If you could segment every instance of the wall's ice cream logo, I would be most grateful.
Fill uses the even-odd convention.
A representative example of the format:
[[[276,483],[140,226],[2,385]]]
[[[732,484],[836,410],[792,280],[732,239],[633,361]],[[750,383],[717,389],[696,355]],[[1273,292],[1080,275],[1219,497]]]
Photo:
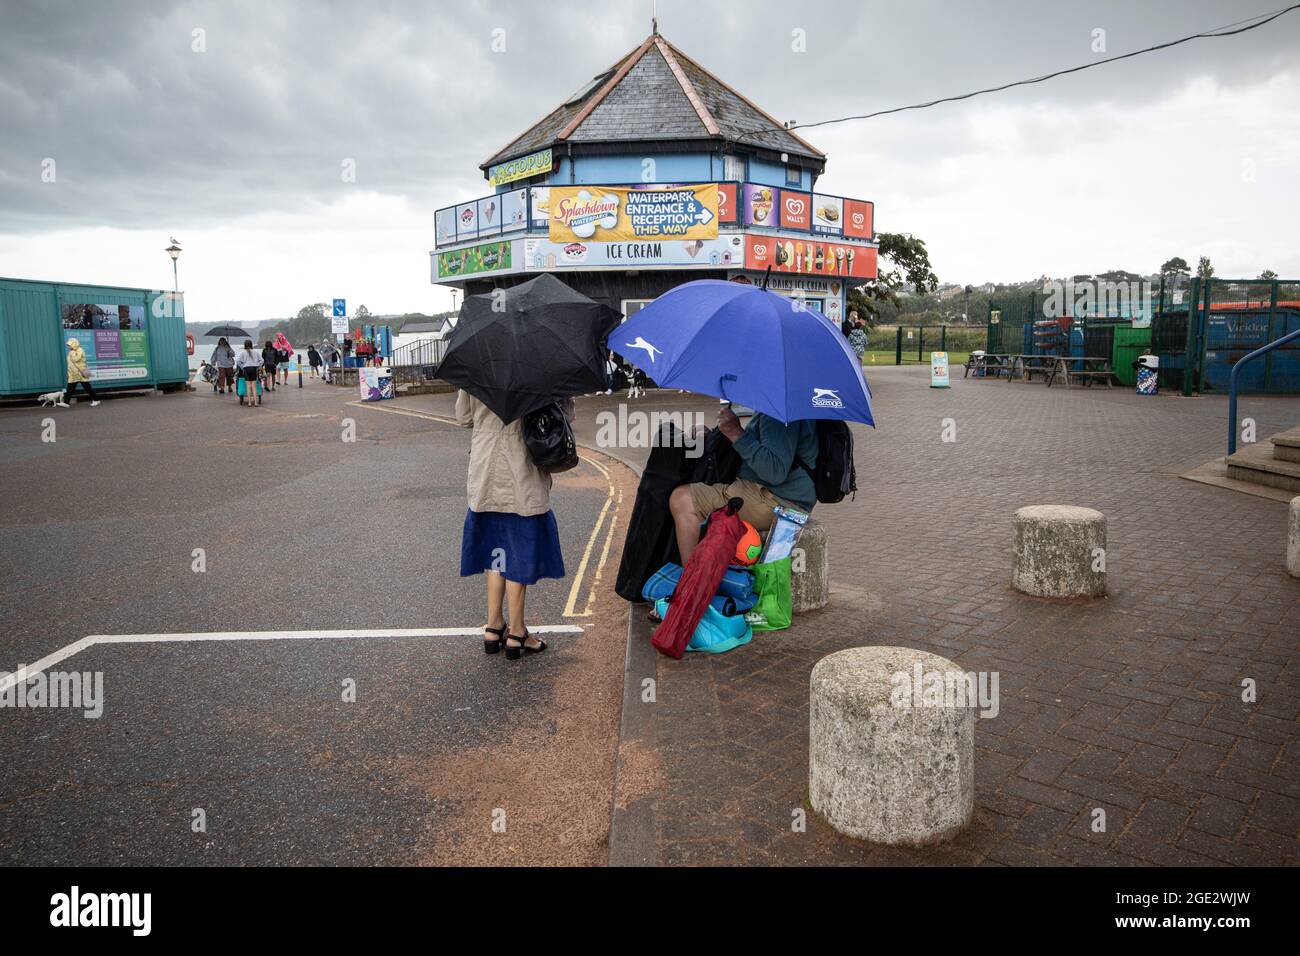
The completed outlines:
[[[618,222],[619,206],[619,197],[608,193],[594,198],[587,190],[581,190],[575,198],[564,197],[557,202],[552,213],[552,221],[565,225],[578,237],[588,239],[593,237],[597,228],[609,230],[615,228]]]

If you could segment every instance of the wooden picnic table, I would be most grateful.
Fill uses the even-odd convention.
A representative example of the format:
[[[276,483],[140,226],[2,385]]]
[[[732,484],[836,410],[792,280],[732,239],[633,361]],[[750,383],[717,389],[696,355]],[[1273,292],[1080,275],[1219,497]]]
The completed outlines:
[[[972,371],[978,372],[982,370],[986,377],[997,377],[1004,372],[1009,373],[1012,366],[1012,361],[1016,356],[1009,353],[986,353],[980,356],[971,355],[964,365],[964,378],[969,376]]]
[[[1074,381],[1084,385],[1089,385],[1094,381],[1104,381],[1108,388],[1113,387],[1114,374],[1108,357],[1064,356],[1052,356],[1051,371],[1045,382],[1049,388],[1060,375],[1068,390]]]
[[[1014,357],[1012,374],[1008,376],[1008,381],[1020,378],[1027,382],[1032,382],[1034,374],[1041,375],[1046,381],[1057,356],[1036,354],[1021,354]]]

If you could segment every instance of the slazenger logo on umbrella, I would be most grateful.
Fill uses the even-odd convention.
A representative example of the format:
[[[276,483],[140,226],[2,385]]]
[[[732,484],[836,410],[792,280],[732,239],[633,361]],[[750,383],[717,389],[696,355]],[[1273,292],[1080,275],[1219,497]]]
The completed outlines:
[[[844,408],[843,403],[837,394],[835,390],[819,388],[814,387],[811,402],[814,407],[833,408]]]
[[[643,337],[638,336],[635,340],[629,343],[625,343],[625,348],[635,348],[645,350],[649,357],[652,364],[654,363],[656,354],[662,354],[662,350],[648,342]]]

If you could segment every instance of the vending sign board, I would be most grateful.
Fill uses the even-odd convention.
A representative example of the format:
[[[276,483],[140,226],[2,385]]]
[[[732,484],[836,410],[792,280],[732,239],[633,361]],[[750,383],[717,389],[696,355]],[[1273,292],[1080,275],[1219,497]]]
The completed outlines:
[[[456,205],[455,210],[457,229],[457,239],[461,240],[477,238],[479,231],[478,205],[477,201]]]
[[[737,268],[744,262],[744,248],[741,235],[734,235],[708,240],[659,240],[647,242],[580,242],[558,243],[538,238],[525,240],[524,267],[529,270],[616,268],[623,269],[669,267]]]
[[[718,221],[723,224],[734,224],[738,222],[737,189],[737,183],[731,182],[717,184],[718,200]]]
[[[873,214],[874,204],[868,201],[845,199],[843,203],[843,236],[850,238],[857,238],[870,240],[874,238],[874,227]]]
[[[844,202],[841,198],[819,194],[813,194],[813,208],[812,231],[816,233],[837,236],[843,235],[843,224]]]
[[[811,194],[792,190],[782,190],[780,194],[780,226],[784,229],[791,229],[803,231],[810,231],[812,204]]]
[[[481,244],[461,249],[438,253],[436,258],[437,270],[437,278],[451,278],[484,273],[510,271],[513,267],[513,242],[508,240]]]
[[[780,190],[774,187],[750,183],[744,183],[741,198],[741,215],[743,224],[767,228],[775,228],[777,224],[776,217],[776,204]]]
[[[549,197],[549,238],[554,242],[685,240],[704,240],[717,238],[718,232],[718,191],[715,183],[675,187],[646,189],[602,186],[579,187],[551,186]]]
[[[816,240],[786,239],[775,236],[746,235],[746,269],[764,271],[770,266],[774,272],[781,272],[872,279],[877,275],[877,250],[873,247],[862,246]]]
[[[930,388],[945,388],[950,387],[948,357],[945,351],[931,352],[931,377]]]
[[[495,185],[502,185],[519,180],[551,171],[553,167],[553,156],[551,147],[537,152],[489,167],[489,179]]]

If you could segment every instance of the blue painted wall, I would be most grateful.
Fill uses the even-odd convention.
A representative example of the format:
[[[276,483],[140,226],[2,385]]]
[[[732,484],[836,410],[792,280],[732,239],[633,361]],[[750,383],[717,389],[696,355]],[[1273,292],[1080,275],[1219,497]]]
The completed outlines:
[[[646,182],[669,183],[713,182],[726,180],[723,156],[713,152],[611,155],[565,157],[557,148],[553,169],[545,181],[550,185],[616,184]],[[788,187],[785,165],[747,157],[742,180],[784,188]],[[814,188],[811,170],[800,170],[800,188],[806,190]],[[654,161],[653,174],[647,179],[643,163],[647,158]],[[496,193],[519,188],[520,183],[516,182],[496,187]]]

